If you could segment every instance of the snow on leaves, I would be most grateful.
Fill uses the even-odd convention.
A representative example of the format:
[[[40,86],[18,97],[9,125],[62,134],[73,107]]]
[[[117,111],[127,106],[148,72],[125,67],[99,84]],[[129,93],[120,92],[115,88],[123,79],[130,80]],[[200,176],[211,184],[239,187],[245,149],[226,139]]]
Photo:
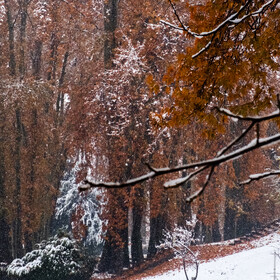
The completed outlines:
[[[31,279],[35,279],[36,276],[41,279],[58,279],[63,276],[68,277],[71,275],[75,275],[80,273],[82,268],[80,261],[80,251],[75,242],[67,237],[59,238],[56,235],[54,238],[47,241],[43,241],[39,244],[37,244],[37,249],[27,253],[24,257],[20,259],[16,259],[8,266],[7,271],[8,275],[13,276],[20,277],[27,276]]]

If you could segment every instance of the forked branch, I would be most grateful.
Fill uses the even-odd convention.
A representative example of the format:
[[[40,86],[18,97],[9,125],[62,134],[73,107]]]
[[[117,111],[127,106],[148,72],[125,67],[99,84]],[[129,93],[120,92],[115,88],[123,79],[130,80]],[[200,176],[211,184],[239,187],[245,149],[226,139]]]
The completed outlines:
[[[164,168],[154,168],[149,165],[150,172],[142,176],[131,179],[124,182],[94,182],[89,180],[85,180],[83,185],[78,190],[83,191],[96,187],[115,188],[123,188],[135,185],[162,175],[170,174],[174,174],[184,170],[194,170],[184,177],[178,177],[174,180],[170,180],[164,183],[164,188],[175,188],[182,185],[194,177],[200,174],[205,170],[210,168],[210,171],[204,185],[199,190],[189,197],[188,201],[191,201],[203,193],[203,192],[209,183],[215,168],[219,165],[235,159],[257,149],[269,146],[280,141],[280,133],[274,135],[266,138],[260,138],[259,135],[248,144],[231,152],[227,152],[236,144],[248,134],[251,130],[262,122],[280,117],[280,112],[278,110],[269,115],[254,117],[243,117],[224,109],[219,109],[220,112],[226,114],[231,117],[243,120],[251,123],[246,130],[245,130],[235,139],[228,145],[219,151],[216,157],[206,160],[192,163],[171,168],[168,167]]]
[[[270,0],[263,4],[260,8],[256,10],[241,16],[246,9],[253,1],[251,0],[246,1],[245,4],[240,7],[238,11],[234,13],[229,16],[222,22],[217,26],[211,30],[199,33],[192,31],[189,26],[185,25],[182,20],[176,9],[176,7],[172,0],[169,0],[170,5],[172,8],[174,14],[178,21],[181,26],[177,26],[168,22],[161,20],[160,22],[171,27],[185,32],[191,36],[195,38],[199,38],[213,36],[206,45],[191,57],[196,58],[202,53],[206,51],[211,45],[214,38],[219,31],[224,27],[229,26],[234,27],[243,22],[250,17],[254,17],[259,16],[263,14],[274,4],[275,0]]]

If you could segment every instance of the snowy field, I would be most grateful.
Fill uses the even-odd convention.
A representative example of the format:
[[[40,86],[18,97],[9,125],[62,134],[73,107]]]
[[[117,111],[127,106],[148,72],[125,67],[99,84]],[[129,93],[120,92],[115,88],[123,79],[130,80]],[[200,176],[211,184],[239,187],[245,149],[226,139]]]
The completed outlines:
[[[244,251],[204,263],[199,264],[199,272],[197,280],[261,280],[280,279],[280,259],[277,255],[280,251],[280,234],[275,233],[260,239],[252,243],[256,246],[256,248]],[[187,280],[182,269],[178,271],[172,271],[158,276],[143,278],[145,280],[168,280],[172,279],[179,280]],[[274,278],[274,268],[276,274],[279,278]]]

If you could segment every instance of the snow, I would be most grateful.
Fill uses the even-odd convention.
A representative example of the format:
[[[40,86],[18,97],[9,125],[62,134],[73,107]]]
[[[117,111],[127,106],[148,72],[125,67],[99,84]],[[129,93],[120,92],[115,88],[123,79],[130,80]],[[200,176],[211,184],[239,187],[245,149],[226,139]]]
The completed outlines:
[[[46,269],[51,262],[52,270],[58,271],[62,269],[67,270],[74,274],[79,272],[80,267],[80,263],[73,261],[73,258],[78,258],[75,256],[79,256],[80,251],[76,246],[75,242],[71,240],[67,237],[59,238],[56,236],[48,241],[43,241],[39,244],[37,244],[38,249],[32,251],[28,253],[21,259],[14,259],[12,263],[8,266],[7,271],[9,275],[22,277],[20,276],[30,275],[33,273],[42,269]]]
[[[81,206],[84,212],[83,217],[82,215],[81,220],[87,227],[87,235],[85,240],[85,245],[90,246],[99,250],[99,248],[103,241],[101,236],[102,234],[102,222],[99,216],[101,214],[102,208],[103,199],[101,198],[102,194],[100,190],[95,189],[86,195],[81,196],[78,191],[79,184],[76,183],[76,177],[80,167],[82,163],[82,159],[80,156],[73,169],[65,173],[65,177],[61,182],[60,195],[57,201],[56,208],[56,225],[60,228],[68,229],[66,230],[71,232],[71,217],[77,208],[77,206]],[[97,197],[101,197],[98,200]]]
[[[280,244],[280,233],[275,233],[254,242],[253,243],[257,248],[247,250],[231,255],[200,264],[199,267],[199,271],[197,280],[240,280],[244,279],[249,280],[266,280],[273,279],[274,267],[274,254],[279,252]],[[179,270],[171,271],[162,275],[143,278],[143,280],[168,280],[172,279],[181,280],[185,280],[186,278],[184,274],[183,267]],[[279,272],[280,259],[276,256],[276,273]]]

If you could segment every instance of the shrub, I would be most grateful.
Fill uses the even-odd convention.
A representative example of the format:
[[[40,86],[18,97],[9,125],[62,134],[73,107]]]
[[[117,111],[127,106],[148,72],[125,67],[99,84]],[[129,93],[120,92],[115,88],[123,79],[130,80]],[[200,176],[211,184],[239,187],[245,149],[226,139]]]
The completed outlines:
[[[37,249],[30,252],[20,259],[16,259],[8,266],[7,271],[8,275],[22,280],[60,280],[65,279],[70,280],[83,279],[82,275],[84,272],[85,266],[84,268],[85,259],[78,245],[68,237],[61,237],[56,236],[48,241],[44,241],[37,245]]]

